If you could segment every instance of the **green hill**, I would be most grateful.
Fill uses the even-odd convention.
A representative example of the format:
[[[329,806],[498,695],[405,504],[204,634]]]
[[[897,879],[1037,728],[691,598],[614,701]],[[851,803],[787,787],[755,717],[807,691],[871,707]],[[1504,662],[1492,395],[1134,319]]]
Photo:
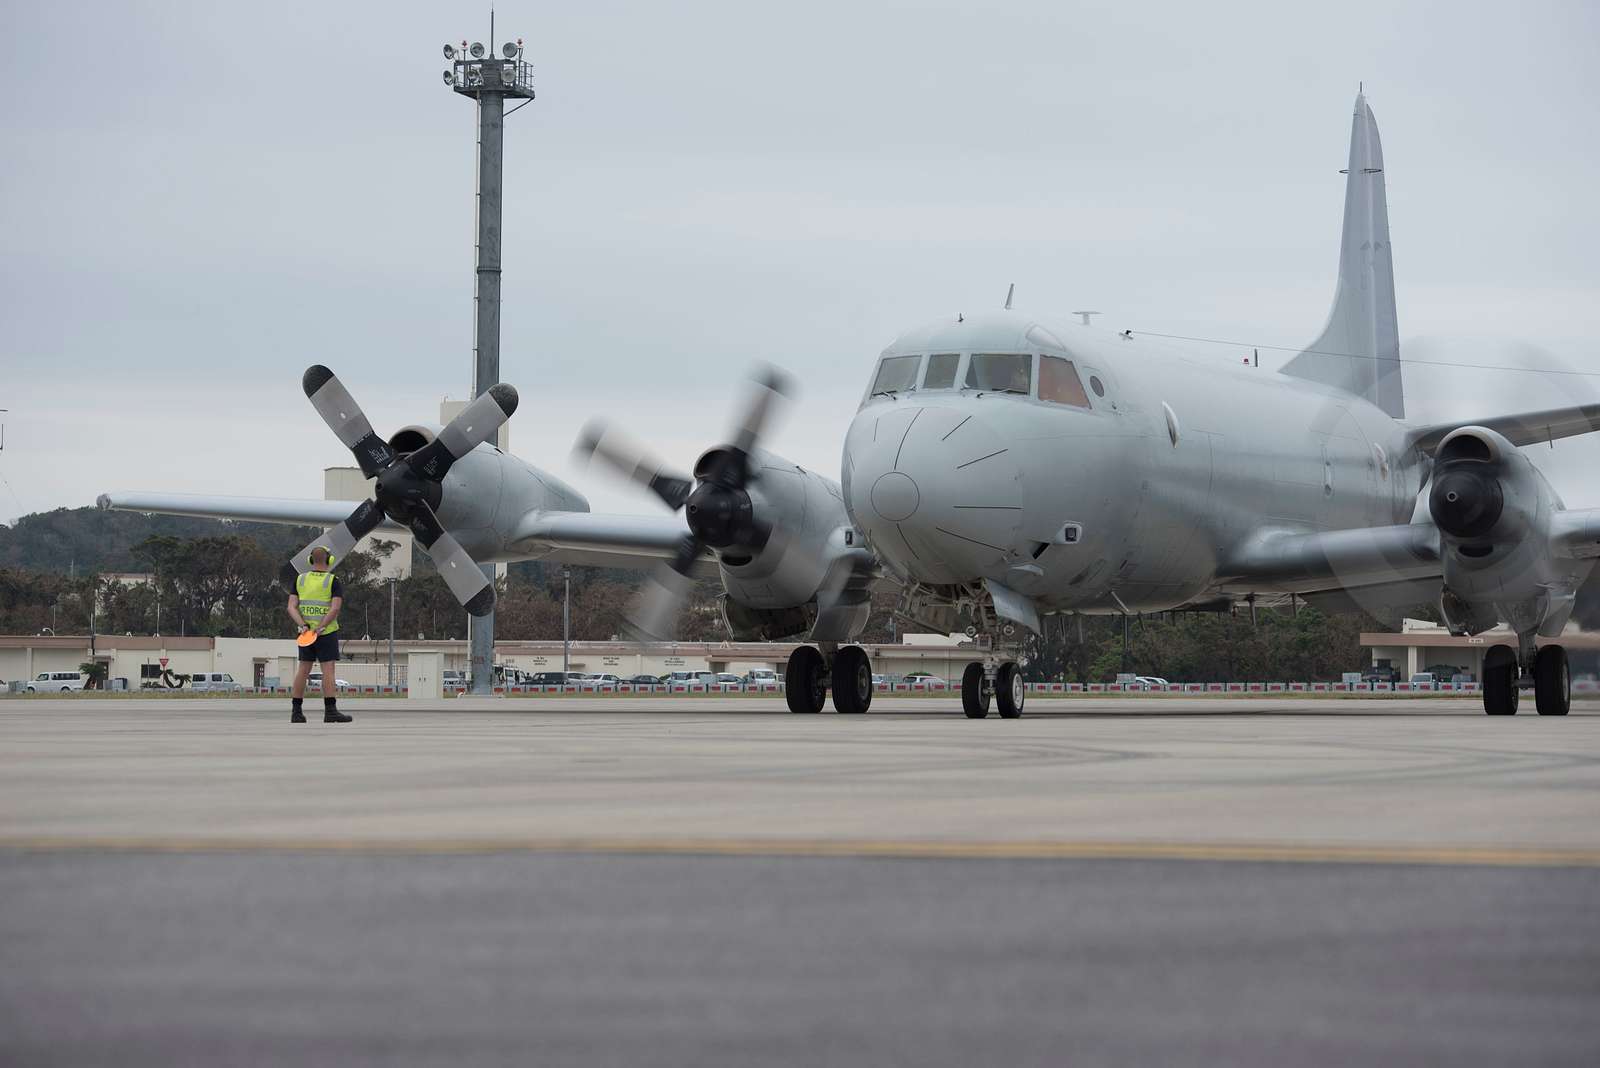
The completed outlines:
[[[234,534],[251,537],[264,551],[287,558],[317,534],[316,528],[254,523],[232,523],[216,520],[108,511],[91,506],[26,515],[12,527],[0,526],[0,566],[34,571],[83,574],[104,571],[134,571],[143,569],[130,550],[148,537],[162,535],[183,539]]]

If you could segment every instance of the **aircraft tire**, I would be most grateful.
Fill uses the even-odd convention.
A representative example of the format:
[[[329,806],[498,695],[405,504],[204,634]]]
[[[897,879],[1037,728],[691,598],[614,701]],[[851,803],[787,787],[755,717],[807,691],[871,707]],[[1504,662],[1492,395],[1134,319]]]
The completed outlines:
[[[1490,715],[1514,715],[1517,711],[1519,696],[1517,685],[1517,667],[1516,654],[1509,645],[1495,645],[1487,651],[1484,658],[1482,690],[1485,712]]]
[[[826,702],[826,675],[822,656],[819,650],[812,646],[799,646],[791,655],[785,671],[785,691],[786,701],[791,712],[810,714],[820,713]]]
[[[1539,649],[1536,655],[1534,668],[1536,705],[1539,715],[1559,716],[1568,714],[1570,706],[1570,672],[1566,652],[1561,645],[1548,645]]]
[[[860,646],[846,646],[838,650],[835,656],[832,672],[832,691],[834,704],[837,712],[845,714],[865,713],[869,709],[873,694],[871,666],[868,654]]]
[[[1018,665],[1014,662],[1007,662],[1000,667],[996,677],[995,698],[999,715],[1003,718],[1016,719],[1022,716],[1025,700],[1026,686]]]
[[[984,669],[981,663],[974,662],[967,665],[962,675],[962,705],[967,718],[976,719],[988,717],[990,696],[984,687]]]

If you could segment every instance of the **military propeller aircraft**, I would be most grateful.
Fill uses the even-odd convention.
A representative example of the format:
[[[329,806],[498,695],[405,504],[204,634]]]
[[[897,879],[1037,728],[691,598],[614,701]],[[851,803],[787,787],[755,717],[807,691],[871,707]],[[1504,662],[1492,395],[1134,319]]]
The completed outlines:
[[[1540,714],[1565,714],[1570,703],[1570,671],[1558,638],[1600,550],[1600,510],[1570,510],[1518,447],[1591,432],[1600,426],[1596,403],[1424,425],[1406,420],[1381,145],[1371,107],[1356,97],[1337,288],[1322,334],[1277,372],[1226,363],[1160,339],[1047,320],[1012,309],[942,317],[903,333],[881,353],[846,439],[838,483],[760,448],[761,435],[787,386],[780,372],[762,371],[728,441],[708,449],[689,472],[675,472],[617,429],[596,423],[585,429],[577,448],[652,493],[679,516],[594,515],[578,491],[488,443],[517,402],[510,386],[493,386],[445,428],[416,425],[379,439],[343,384],[324,366],[306,371],[304,392],[371,479],[375,496],[346,517],[340,503],[144,493],[104,494],[103,508],[331,526],[317,542],[341,551],[382,527],[413,529],[469,612],[491,611],[494,593],[474,563],[526,559],[655,567],[629,617],[638,637],[666,636],[694,578],[716,575],[728,634],[737,641],[803,636],[785,671],[790,710],[820,712],[830,691],[838,712],[866,712],[873,694],[869,656],[858,644],[875,582],[891,577],[903,590],[896,614],[925,628],[975,639],[960,691],[967,716],[1021,716],[1026,696],[1019,664],[1022,635],[1051,613],[1117,614],[1222,609],[1265,594],[1370,608],[1436,597],[1450,632],[1475,635],[1507,621],[1517,642],[1489,649],[1482,676],[1485,712],[1510,715],[1531,688]]]

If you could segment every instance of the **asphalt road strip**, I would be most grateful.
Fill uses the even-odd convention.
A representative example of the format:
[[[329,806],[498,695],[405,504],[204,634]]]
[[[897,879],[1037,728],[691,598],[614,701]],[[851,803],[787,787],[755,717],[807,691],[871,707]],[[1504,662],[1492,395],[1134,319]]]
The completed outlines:
[[[142,836],[0,836],[0,851],[77,853],[90,852],[241,853],[333,853],[387,855],[461,855],[513,853],[961,859],[1056,860],[1079,859],[1184,860],[1228,862],[1591,868],[1600,867],[1600,849],[1571,849],[1440,846],[1381,846],[1279,843],[1174,843],[1123,841],[1037,841],[991,842],[908,840],[569,837],[537,838],[290,838]]]

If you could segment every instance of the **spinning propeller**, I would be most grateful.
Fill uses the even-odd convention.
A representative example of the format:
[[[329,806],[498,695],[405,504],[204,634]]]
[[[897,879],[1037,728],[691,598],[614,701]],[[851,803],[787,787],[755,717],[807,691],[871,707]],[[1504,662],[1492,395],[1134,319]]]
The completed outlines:
[[[327,425],[354,455],[364,476],[376,479],[375,497],[362,502],[348,518],[332,527],[295,556],[293,566],[298,574],[309,569],[309,551],[325,545],[335,557],[343,556],[387,517],[409,528],[431,558],[458,601],[475,617],[491,613],[495,602],[493,587],[479,566],[440,523],[434,511],[441,501],[440,482],[455,462],[492,437],[516,410],[519,395],[513,386],[501,382],[478,396],[446,426],[432,442],[403,456],[377,435],[357,403],[332,370],[318,364],[305,371],[302,388]]]
[[[750,398],[729,443],[715,447],[701,457],[693,478],[672,471],[642,444],[598,420],[583,429],[575,450],[581,456],[598,459],[656,495],[671,511],[683,511],[688,529],[671,560],[657,566],[628,611],[628,630],[639,640],[661,640],[667,638],[693,584],[689,572],[708,546],[725,557],[755,554],[782,534],[755,514],[748,488],[758,477],[751,454],[778,401],[788,395],[788,382],[775,368],[764,368],[753,378]]]

